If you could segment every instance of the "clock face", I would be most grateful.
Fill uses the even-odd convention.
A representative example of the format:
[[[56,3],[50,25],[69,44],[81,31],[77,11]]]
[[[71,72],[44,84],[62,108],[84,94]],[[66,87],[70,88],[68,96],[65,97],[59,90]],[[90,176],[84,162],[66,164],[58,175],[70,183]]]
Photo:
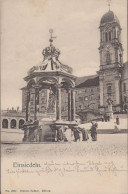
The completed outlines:
[[[105,28],[105,31],[111,30],[112,26],[109,24],[107,24]]]

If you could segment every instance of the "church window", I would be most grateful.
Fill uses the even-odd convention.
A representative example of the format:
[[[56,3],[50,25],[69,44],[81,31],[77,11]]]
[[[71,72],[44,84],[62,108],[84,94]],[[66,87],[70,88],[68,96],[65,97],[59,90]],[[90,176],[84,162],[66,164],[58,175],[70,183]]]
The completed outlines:
[[[107,32],[105,33],[106,43],[108,40],[108,36]]]
[[[123,91],[125,94],[126,90],[126,83],[124,83],[123,86]]]
[[[31,100],[35,99],[34,98],[34,94],[31,94],[30,97]]]
[[[111,96],[112,90],[112,88],[110,84],[107,88],[107,92],[108,96]]]
[[[103,41],[105,41],[105,33],[103,31],[102,35],[103,33]]]
[[[111,52],[107,51],[106,56],[106,63],[109,64],[110,62],[110,53]]]
[[[109,40],[111,40],[111,31],[109,31]]]
[[[92,94],[91,93],[90,100],[93,100],[94,99],[94,95]]]

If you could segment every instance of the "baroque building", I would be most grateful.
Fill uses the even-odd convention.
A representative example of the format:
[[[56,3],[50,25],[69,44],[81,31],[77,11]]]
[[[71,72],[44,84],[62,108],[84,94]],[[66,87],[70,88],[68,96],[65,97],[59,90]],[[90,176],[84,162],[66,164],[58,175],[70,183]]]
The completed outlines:
[[[35,72],[40,76],[40,72],[43,72],[45,69],[51,67],[54,73],[56,72],[58,67],[61,72],[59,76],[64,78],[60,81],[61,86],[60,100],[61,98],[61,111],[59,107],[59,112],[64,120],[70,120],[71,116],[69,113],[72,112],[72,102],[73,102],[75,106],[73,109],[74,112],[76,109],[76,115],[80,116],[81,120],[85,121],[89,121],[101,116],[107,113],[108,103],[111,99],[112,105],[113,113],[120,114],[128,112],[128,62],[123,63],[123,47],[121,41],[121,26],[119,20],[112,10],[110,10],[102,16],[99,27],[100,37],[99,53],[100,55],[100,68],[95,75],[86,76],[82,77],[76,77],[72,75],[72,68],[66,65],[63,65],[58,59],[58,57],[56,61],[56,53],[59,57],[60,51],[55,49],[55,47],[51,46],[54,50],[54,54],[51,66],[47,66],[48,55],[50,46],[49,48],[43,50],[44,61],[39,66],[35,66],[29,70],[28,75],[25,79],[27,82],[31,77],[34,81]],[[35,104],[35,100],[37,104],[36,109],[38,117],[43,118],[47,118],[49,117],[54,119],[56,116],[56,110],[57,108],[55,98],[55,94],[54,87],[43,87],[39,90],[38,97],[35,98],[35,88],[31,87],[36,83],[32,82],[31,83],[30,93],[28,95],[27,88],[29,86],[22,88],[22,108],[23,118],[25,118],[26,107],[27,108],[30,116],[34,117]],[[53,86],[54,80],[43,80],[43,84],[47,86],[49,83]],[[72,94],[75,90],[75,103],[71,98]],[[7,115],[9,118],[9,113],[4,111],[4,115],[3,120]],[[72,79],[75,84],[72,89],[70,84],[72,81]],[[65,76],[62,72],[67,72],[66,78],[62,76]],[[4,119],[4,126],[7,126]],[[58,76],[56,73],[56,79]],[[67,83],[67,78],[69,79]],[[53,41],[52,39],[49,40]]]
[[[121,27],[119,21],[117,17],[113,12],[109,10],[106,14],[105,13],[101,19],[100,24],[99,30],[100,28],[100,45],[99,49],[100,55],[100,69],[98,72],[99,77],[100,93],[100,110],[103,111],[107,106],[107,101],[109,97],[113,102],[113,111],[121,111],[121,83],[122,79],[121,75],[123,70],[123,48],[121,42]]]
[[[76,95],[75,99],[76,103],[76,114],[80,116],[84,120],[89,120],[86,115],[92,114],[92,120],[96,116],[104,115],[107,111],[108,105],[108,100],[111,100],[114,113],[123,113],[127,111],[128,103],[128,63],[123,63],[123,47],[121,41],[121,26],[119,20],[113,11],[109,10],[108,12],[103,15],[101,19],[99,28],[100,34],[100,44],[99,48],[100,60],[100,68],[96,75],[81,77],[77,77],[75,81],[76,85],[75,89]],[[50,91],[43,90],[40,94],[39,99],[39,112],[44,112],[47,118],[48,113],[50,115],[54,115],[55,109],[51,111],[49,106],[49,102],[54,100]],[[68,115],[68,99],[67,92],[62,89],[61,97],[62,101],[61,100],[62,105],[61,109],[62,115],[66,120],[66,115]],[[23,99],[22,108],[25,112],[26,101],[25,103],[25,88],[23,88]],[[31,97],[30,105],[31,103],[30,110],[34,109],[33,100]]]

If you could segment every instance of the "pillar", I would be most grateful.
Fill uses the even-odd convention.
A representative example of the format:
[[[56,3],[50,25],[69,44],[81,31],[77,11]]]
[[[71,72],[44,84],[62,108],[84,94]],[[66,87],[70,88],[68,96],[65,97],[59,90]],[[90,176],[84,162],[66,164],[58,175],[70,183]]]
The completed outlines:
[[[100,106],[103,106],[103,77],[100,77]]]
[[[73,88],[71,91],[71,121],[75,121],[75,90]]]
[[[59,83],[56,87],[56,120],[61,120],[61,86]]]
[[[37,120],[37,106],[39,103],[39,86],[37,86],[39,85],[35,86],[35,103],[34,116],[34,120]]]
[[[27,94],[26,103],[26,121],[28,121],[28,116],[29,118],[28,111],[28,107],[30,99],[30,92],[31,91],[27,90]]]
[[[100,50],[100,65],[101,65],[101,67],[102,67],[102,50]],[[102,69],[102,68],[101,69]]]
[[[115,48],[115,62],[118,62],[118,48]]]
[[[71,121],[71,89],[69,87],[68,94],[68,121]]]
[[[120,76],[116,77],[115,78],[115,92],[116,100],[116,104],[120,104]]]
[[[8,119],[8,128],[11,128],[11,121],[12,120]]]
[[[20,122],[16,119],[15,118],[16,122],[16,129],[20,128],[19,127],[18,123]]]

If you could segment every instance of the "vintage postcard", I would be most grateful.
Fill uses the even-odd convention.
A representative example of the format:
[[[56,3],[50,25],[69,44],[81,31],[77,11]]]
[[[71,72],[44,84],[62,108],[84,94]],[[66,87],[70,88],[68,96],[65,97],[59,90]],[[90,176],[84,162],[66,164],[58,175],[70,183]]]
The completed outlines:
[[[127,118],[128,110],[128,72],[127,49],[127,0],[1,0],[1,194],[39,194],[43,193],[60,194],[128,194],[128,157],[127,153],[128,139],[128,122]]]

